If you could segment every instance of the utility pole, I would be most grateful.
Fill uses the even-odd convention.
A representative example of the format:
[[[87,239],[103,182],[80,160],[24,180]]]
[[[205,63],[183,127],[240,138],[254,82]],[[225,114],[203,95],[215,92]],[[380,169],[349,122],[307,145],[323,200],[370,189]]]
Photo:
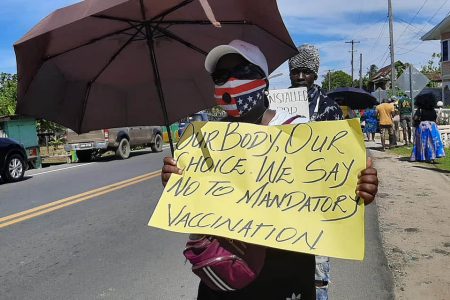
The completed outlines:
[[[352,86],[353,88],[354,74],[354,52],[355,52],[354,48],[354,44],[361,43],[358,41],[350,40],[352,41],[348,41],[344,43],[350,43],[352,45],[351,56],[351,68],[352,82]]]
[[[363,55],[364,54],[360,53],[360,71],[359,88],[362,89],[363,87],[363,70],[362,72],[363,64]]]
[[[396,75],[395,66],[394,45],[393,21],[392,1],[393,0],[388,0],[388,8],[389,20],[390,40],[390,46],[391,66],[391,83],[392,95],[396,95],[395,87]]]
[[[328,70],[328,92],[332,91],[331,90],[331,70]]]
[[[412,110],[411,115],[411,120],[413,120],[414,116],[414,101],[413,94],[412,77],[412,66],[413,65],[409,64],[409,87],[410,91],[411,107]],[[444,99],[443,97],[442,99]]]

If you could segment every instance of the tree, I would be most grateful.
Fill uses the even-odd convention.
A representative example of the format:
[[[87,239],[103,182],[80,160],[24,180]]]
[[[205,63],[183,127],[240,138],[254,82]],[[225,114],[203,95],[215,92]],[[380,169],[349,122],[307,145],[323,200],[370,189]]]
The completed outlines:
[[[323,75],[324,79],[322,82],[322,88],[326,90],[330,89],[329,88],[329,77],[331,77],[331,90],[333,90],[340,87],[351,87],[352,84],[352,80],[351,75],[348,74],[343,71],[339,70],[340,71],[334,71],[329,74]]]
[[[368,76],[367,75],[362,78],[362,89],[363,89],[367,91],[371,91],[371,83]],[[359,78],[357,79],[355,79],[353,83],[353,87],[359,88],[360,86],[360,82]]]
[[[17,97],[17,74],[0,73],[0,116],[5,116],[14,115],[16,111]],[[65,128],[55,123],[41,119],[37,121],[37,132],[50,132],[57,133],[64,132]]]
[[[422,66],[421,72],[425,75],[431,80],[432,79],[436,79],[440,78],[441,71],[440,66],[441,54],[439,53],[433,53],[431,59],[429,60],[428,61],[426,65]],[[434,81],[430,81],[426,87],[430,87],[434,88],[438,87],[438,83]]]
[[[422,66],[421,72],[426,73],[438,73],[442,70],[440,70],[440,66],[441,54],[439,53],[433,53],[431,59],[429,60],[428,61],[426,65]]]
[[[396,78],[399,78],[403,73],[405,69],[409,67],[409,65],[407,62],[406,64],[400,61],[396,61],[394,65],[396,70]]]
[[[378,73],[379,69],[375,64],[372,64],[369,68],[369,70],[367,74],[369,80],[370,80]]]
[[[9,115],[14,115],[16,107],[17,99],[17,74],[0,73],[0,116]]]
[[[56,123],[42,119],[38,120],[36,125],[37,127],[37,132],[42,133],[52,133],[56,135],[61,135],[65,133],[66,128]]]

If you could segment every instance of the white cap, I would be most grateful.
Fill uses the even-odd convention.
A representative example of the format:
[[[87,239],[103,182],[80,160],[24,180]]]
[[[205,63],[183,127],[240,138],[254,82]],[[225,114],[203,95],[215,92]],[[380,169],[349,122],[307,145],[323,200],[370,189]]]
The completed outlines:
[[[205,60],[205,68],[209,73],[213,73],[215,69],[217,63],[221,57],[225,55],[234,53],[239,54],[247,60],[253,64],[258,66],[262,69],[266,76],[268,76],[268,66],[267,61],[264,55],[258,47],[249,43],[239,40],[233,40],[227,45],[220,45],[212,49],[208,54]]]
[[[443,102],[442,101],[438,101],[437,103],[437,107],[442,107],[443,106]]]

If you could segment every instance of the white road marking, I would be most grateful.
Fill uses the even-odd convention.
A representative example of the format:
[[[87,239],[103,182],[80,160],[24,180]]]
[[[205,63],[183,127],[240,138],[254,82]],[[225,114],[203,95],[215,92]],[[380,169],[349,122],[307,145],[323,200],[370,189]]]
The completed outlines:
[[[77,168],[85,166],[92,164],[92,161],[91,163],[87,163],[80,165],[72,166],[64,168],[48,171],[43,172],[34,174],[29,174],[29,176],[36,176],[51,173],[57,172],[70,169]],[[165,150],[170,148],[170,145],[166,144],[168,145],[163,145],[162,149],[163,148]]]
[[[54,170],[48,171],[43,172],[34,174],[28,174],[31,176],[36,176],[50,173],[57,172],[69,169],[77,168],[85,166],[92,164],[93,163],[85,163],[85,164],[73,166],[68,167]]]

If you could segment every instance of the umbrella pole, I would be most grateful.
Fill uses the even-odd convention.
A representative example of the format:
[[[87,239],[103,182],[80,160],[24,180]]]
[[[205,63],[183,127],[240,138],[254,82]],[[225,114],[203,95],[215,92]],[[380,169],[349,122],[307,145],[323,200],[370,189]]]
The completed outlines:
[[[150,25],[145,23],[146,36],[147,44],[149,51],[150,56],[154,75],[161,107],[163,111],[164,121],[166,129],[167,129],[170,146],[172,157],[174,156],[174,149],[168,114],[165,101],[161,83],[161,80],[157,63],[156,56],[153,39],[153,33]]]

